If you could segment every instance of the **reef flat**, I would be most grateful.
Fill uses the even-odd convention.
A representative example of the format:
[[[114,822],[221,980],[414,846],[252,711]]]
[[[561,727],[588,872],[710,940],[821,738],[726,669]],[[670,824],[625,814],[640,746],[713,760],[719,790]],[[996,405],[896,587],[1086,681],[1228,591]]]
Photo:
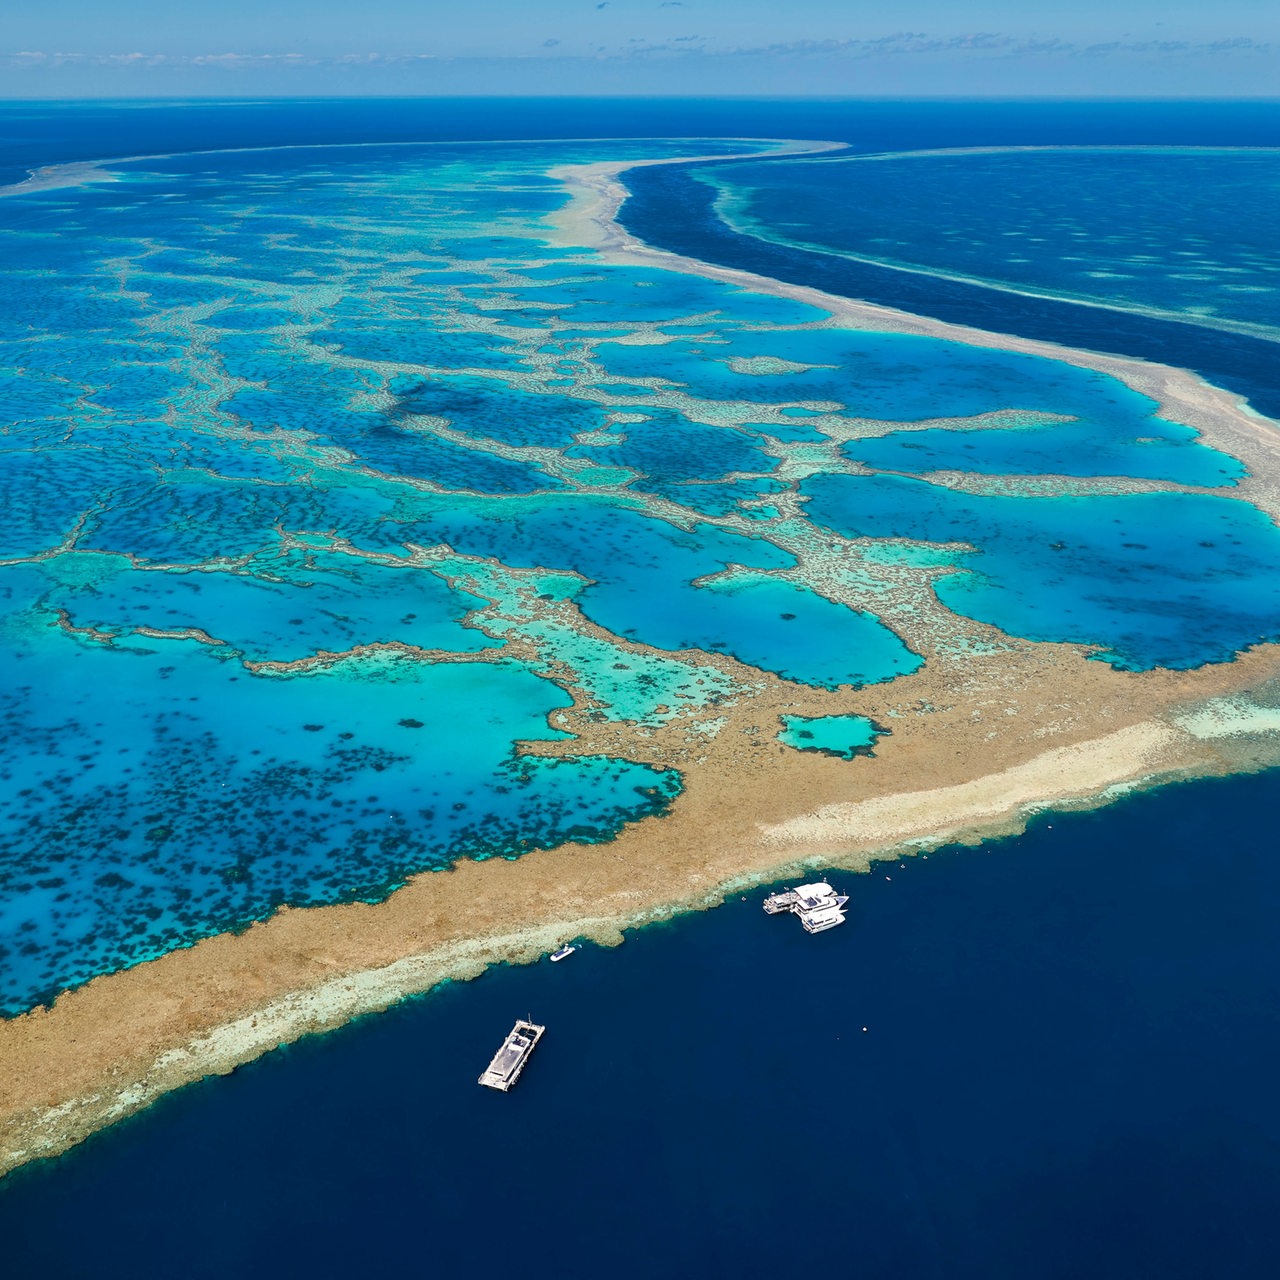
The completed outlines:
[[[2,1167],[52,1153],[181,1084],[499,961],[530,961],[569,935],[600,940],[809,864],[866,868],[875,857],[1013,829],[1039,806],[1096,803],[1123,788],[1268,764],[1276,729],[1275,430],[1232,397],[1181,371],[949,326],[673,257],[632,241],[614,222],[626,160],[592,161],[576,147],[343,156],[136,160],[88,195],[102,224],[134,216],[127,192],[196,194],[209,212],[189,238],[119,226],[79,269],[96,285],[67,309],[132,303],[150,349],[133,378],[28,362],[19,377],[70,391],[81,417],[29,414],[13,434],[39,443],[8,455],[31,484],[34,537],[5,551],[11,634],[35,678],[8,712],[15,745],[44,732],[21,807],[54,852],[85,844],[93,920],[29,907],[67,895],[68,855],[30,870],[8,1004],[0,1032]],[[125,707],[132,718],[170,714],[164,749],[99,793],[66,765],[64,742],[107,769],[92,732]],[[864,717],[880,729],[870,755],[799,750],[783,728],[833,717]],[[1005,471],[957,467],[966,441],[1010,450]],[[44,717],[29,690],[61,688],[79,720]],[[1089,466],[1070,431],[1088,428],[1101,442]],[[178,790],[148,790],[178,760]],[[19,200],[73,198],[54,184]],[[109,492],[82,465],[109,465]],[[42,449],[66,466],[50,483]]]

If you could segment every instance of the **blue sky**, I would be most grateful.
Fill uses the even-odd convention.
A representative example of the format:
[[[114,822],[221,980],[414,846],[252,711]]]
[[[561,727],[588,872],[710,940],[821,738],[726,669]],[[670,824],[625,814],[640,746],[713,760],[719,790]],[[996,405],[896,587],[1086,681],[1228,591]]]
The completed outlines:
[[[9,0],[0,12],[0,97],[177,94],[449,93],[824,94],[1280,95],[1280,4],[1275,0],[1083,0],[1051,5],[1038,0],[876,0],[449,0],[162,0]]]

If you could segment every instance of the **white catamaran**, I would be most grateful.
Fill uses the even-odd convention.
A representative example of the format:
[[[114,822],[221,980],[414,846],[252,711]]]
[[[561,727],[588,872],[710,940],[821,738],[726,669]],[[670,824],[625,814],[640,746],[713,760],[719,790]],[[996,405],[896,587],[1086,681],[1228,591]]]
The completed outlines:
[[[838,895],[832,886],[824,881],[804,885],[770,895],[764,900],[764,911],[769,914],[790,913],[798,916],[804,929],[811,934],[822,932],[844,923],[846,915],[843,909],[848,900],[848,895]]]

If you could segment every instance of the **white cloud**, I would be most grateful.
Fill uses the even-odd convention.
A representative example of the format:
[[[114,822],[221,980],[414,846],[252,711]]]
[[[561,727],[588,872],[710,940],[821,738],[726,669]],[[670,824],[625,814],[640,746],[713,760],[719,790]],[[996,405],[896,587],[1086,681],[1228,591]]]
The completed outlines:
[[[1230,57],[1276,53],[1280,45],[1243,36],[1208,41],[1125,39],[1091,43],[1074,42],[1055,37],[1018,36],[989,32],[934,36],[921,32],[898,32],[884,36],[783,42],[756,46],[710,47],[702,36],[687,35],[652,44],[634,38],[616,49],[594,44],[588,57],[595,61],[665,58],[730,60],[756,58],[785,61],[811,59],[854,61],[889,58],[950,58],[960,60],[1007,58],[1099,59],[1132,56],[1147,58]],[[428,62],[489,63],[504,59],[443,57],[424,52],[402,53],[368,52],[323,56],[291,52],[275,53],[219,52],[188,54],[130,52],[95,54],[80,52],[24,50],[0,54],[0,66],[14,70],[64,67],[271,70],[371,67],[406,67]],[[565,52],[559,40],[550,37],[517,61],[582,61],[584,54]]]

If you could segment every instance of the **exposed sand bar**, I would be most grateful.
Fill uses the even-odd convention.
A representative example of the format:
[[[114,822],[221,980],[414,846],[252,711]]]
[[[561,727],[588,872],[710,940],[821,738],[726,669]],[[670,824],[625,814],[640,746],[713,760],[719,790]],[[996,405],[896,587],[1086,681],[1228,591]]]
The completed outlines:
[[[854,831],[862,838],[890,847],[900,841],[903,829],[932,830],[940,813],[955,830],[977,830],[1043,803],[1046,782],[1051,779],[1057,800],[1090,797],[1144,770],[1157,772],[1177,737],[1174,729],[1157,721],[1143,721],[1094,739],[1052,749],[1018,765],[962,783],[911,792],[877,796],[861,801],[830,804],[806,814],[760,830],[764,844],[809,853],[825,849],[835,853]]]
[[[1269,761],[1275,751],[1273,699],[1252,700],[1243,693],[1280,680],[1280,646],[1259,647],[1234,661],[1187,672],[1118,673],[1076,646],[1020,642],[975,623],[965,629],[980,642],[970,654],[922,645],[926,666],[887,685],[820,694],[762,676],[757,694],[717,710],[725,726],[711,738],[694,736],[681,721],[654,732],[582,719],[569,722],[581,752],[612,754],[682,769],[687,787],[668,817],[637,822],[609,845],[577,845],[419,875],[381,904],[287,910],[237,936],[221,935],[66,993],[52,1006],[0,1023],[0,1171],[55,1153],[184,1083],[246,1063],[283,1042],[348,1021],[449,979],[471,978],[498,961],[530,962],[572,935],[615,943],[623,930],[682,911],[713,906],[728,893],[818,864],[865,870],[874,859],[945,841],[1016,831],[1031,809],[1100,802],[1115,790],[1173,778],[1218,774]],[[1180,371],[949,326],[675,258],[630,242],[614,225],[620,165],[571,170],[576,197],[560,232],[573,244],[597,244],[614,259],[700,273],[816,303],[848,323],[1032,352],[1111,372],[1144,389],[1251,466],[1250,497],[1268,494],[1277,474],[1271,428],[1229,396]],[[845,761],[791,751],[775,741],[782,713],[861,713],[893,728],[872,757]]]
[[[47,166],[31,171],[30,176],[21,182],[0,186],[0,197],[26,194],[44,190],[82,186],[87,184],[119,181],[118,176],[107,171],[96,162],[79,162]]]

